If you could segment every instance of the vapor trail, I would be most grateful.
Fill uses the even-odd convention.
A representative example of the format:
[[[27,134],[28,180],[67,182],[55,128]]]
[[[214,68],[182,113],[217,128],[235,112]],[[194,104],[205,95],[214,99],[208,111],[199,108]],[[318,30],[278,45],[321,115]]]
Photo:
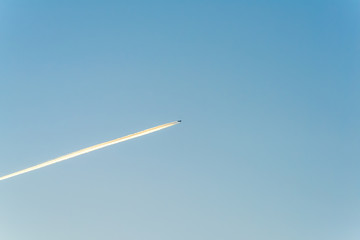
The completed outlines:
[[[132,134],[119,138],[82,149],[59,157],[40,164],[7,175],[0,177],[0,180],[8,179],[9,178],[25,173],[56,163],[62,161],[87,153],[106,147],[115,144],[129,140],[135,138],[166,128],[172,126],[181,122],[181,120],[161,125],[151,128]]]

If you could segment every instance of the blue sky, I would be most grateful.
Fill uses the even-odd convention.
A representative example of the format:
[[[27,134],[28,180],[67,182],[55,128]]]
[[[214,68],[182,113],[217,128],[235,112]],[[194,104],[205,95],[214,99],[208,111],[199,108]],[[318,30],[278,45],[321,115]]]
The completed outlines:
[[[150,239],[246,239],[307,240],[330,239],[354,240],[360,237],[359,133],[359,98],[360,5],[358,1],[273,1],[1,1],[0,6],[0,85],[1,129],[0,174],[4,175],[76,150],[160,124],[181,119],[183,123],[168,129],[1,182],[0,187],[0,239],[12,240],[25,239]]]

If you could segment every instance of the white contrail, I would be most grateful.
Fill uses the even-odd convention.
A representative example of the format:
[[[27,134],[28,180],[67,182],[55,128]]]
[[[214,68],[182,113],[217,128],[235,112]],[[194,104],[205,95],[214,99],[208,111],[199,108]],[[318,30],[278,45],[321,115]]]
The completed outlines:
[[[181,120],[161,125],[151,128],[132,134],[119,138],[82,149],[71,153],[48,161],[16,172],[0,177],[0,180],[8,179],[9,178],[28,172],[59,162],[87,153],[106,147],[115,144],[129,140],[135,138],[166,128],[172,126],[181,122]]]

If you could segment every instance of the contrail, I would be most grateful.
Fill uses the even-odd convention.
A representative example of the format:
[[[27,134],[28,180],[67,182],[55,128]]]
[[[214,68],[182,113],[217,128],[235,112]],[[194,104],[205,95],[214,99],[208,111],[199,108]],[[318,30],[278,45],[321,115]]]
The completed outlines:
[[[8,179],[9,178],[25,173],[51,165],[55,163],[59,162],[87,153],[106,147],[115,144],[129,140],[135,138],[161,130],[177,124],[181,122],[181,120],[173,122],[172,122],[151,128],[132,134],[119,138],[82,149],[59,157],[31,167],[6,175],[2,177],[0,177],[0,180]]]

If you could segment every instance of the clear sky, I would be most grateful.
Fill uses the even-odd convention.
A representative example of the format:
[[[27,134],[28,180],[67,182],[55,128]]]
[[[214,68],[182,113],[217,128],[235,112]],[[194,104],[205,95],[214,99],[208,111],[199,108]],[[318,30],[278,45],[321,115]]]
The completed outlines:
[[[9,240],[118,239],[141,240],[208,240],[231,239],[262,240],[360,240],[360,150],[360,107],[360,2],[355,0],[252,1],[36,1],[5,0],[0,2],[0,98],[1,117],[0,152],[0,175],[4,175],[92,145],[161,124],[181,119],[183,123],[162,131],[120,144],[4,181],[0,182],[0,239]]]

